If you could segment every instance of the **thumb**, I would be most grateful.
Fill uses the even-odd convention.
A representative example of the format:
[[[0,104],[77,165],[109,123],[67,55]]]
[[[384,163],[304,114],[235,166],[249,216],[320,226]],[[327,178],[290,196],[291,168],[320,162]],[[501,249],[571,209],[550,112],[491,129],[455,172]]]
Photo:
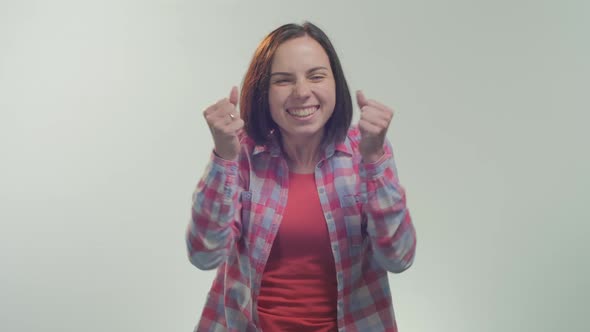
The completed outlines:
[[[361,90],[357,90],[356,94],[358,106],[362,112],[362,108],[368,104],[368,102],[364,94]]]
[[[238,90],[236,86],[233,86],[231,91],[230,93],[229,100],[232,105],[237,106],[238,102]]]

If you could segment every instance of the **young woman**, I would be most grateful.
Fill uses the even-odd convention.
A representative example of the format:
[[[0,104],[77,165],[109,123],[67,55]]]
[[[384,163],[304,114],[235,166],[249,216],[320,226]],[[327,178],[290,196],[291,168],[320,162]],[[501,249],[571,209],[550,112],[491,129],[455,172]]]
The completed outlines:
[[[387,272],[400,273],[412,265],[416,246],[415,231],[406,204],[405,193],[398,180],[391,146],[386,139],[386,133],[394,114],[390,108],[357,92],[357,100],[361,113],[359,124],[351,126],[353,104],[339,59],[330,41],[323,31],[311,23],[301,25],[287,24],[271,32],[258,46],[244,79],[238,112],[238,90],[234,87],[228,97],[205,109],[204,116],[213,136],[215,146],[207,168],[193,195],[192,217],[187,232],[188,253],[192,264],[203,270],[218,269],[196,331],[397,331],[388,280]]]

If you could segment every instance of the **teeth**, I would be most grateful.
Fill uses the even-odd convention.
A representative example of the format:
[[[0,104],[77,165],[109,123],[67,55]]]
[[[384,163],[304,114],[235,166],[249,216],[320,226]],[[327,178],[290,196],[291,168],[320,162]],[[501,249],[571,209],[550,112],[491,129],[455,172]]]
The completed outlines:
[[[288,110],[289,114],[299,117],[303,117],[308,116],[314,113],[317,109],[318,108],[314,106],[314,107],[301,108],[295,109],[290,109]]]

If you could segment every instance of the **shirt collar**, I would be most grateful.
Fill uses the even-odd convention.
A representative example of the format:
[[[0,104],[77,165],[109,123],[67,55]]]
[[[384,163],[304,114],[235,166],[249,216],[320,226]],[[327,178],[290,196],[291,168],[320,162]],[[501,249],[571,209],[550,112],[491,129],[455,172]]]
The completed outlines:
[[[276,135],[271,135],[269,142],[265,144],[256,144],[253,151],[253,156],[266,152],[270,153],[272,157],[282,154],[279,141]],[[332,142],[325,146],[324,151],[324,158],[326,159],[331,157],[337,152],[341,152],[350,155],[354,154],[349,140],[346,137],[345,140],[338,143]]]

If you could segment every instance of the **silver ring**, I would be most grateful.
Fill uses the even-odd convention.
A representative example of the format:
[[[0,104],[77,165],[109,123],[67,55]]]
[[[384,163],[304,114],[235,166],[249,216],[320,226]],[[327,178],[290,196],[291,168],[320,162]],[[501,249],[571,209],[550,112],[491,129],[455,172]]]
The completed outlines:
[[[235,117],[232,113],[229,113],[229,115],[232,121],[236,118]]]

